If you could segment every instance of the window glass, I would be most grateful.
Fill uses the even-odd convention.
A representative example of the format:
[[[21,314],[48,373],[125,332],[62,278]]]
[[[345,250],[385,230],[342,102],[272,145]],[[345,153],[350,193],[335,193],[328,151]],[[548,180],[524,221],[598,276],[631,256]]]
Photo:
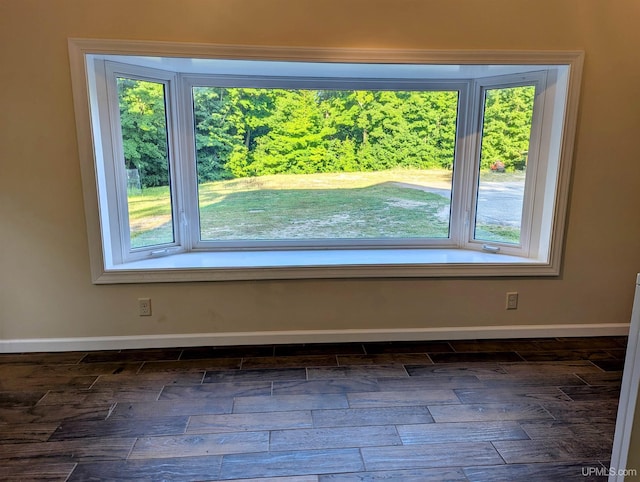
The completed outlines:
[[[520,245],[528,155],[531,131],[535,90],[535,86],[519,86],[507,88],[493,88],[485,90],[480,166],[476,212],[475,239],[485,241]]]
[[[162,83],[118,77],[117,82],[124,161],[127,183],[127,198],[130,244],[132,249],[174,243],[174,233],[169,166],[165,85]]]
[[[232,88],[206,86],[192,88],[199,207],[200,237],[203,241],[238,240],[289,240],[320,239],[449,238],[450,211],[459,91],[333,90]]]

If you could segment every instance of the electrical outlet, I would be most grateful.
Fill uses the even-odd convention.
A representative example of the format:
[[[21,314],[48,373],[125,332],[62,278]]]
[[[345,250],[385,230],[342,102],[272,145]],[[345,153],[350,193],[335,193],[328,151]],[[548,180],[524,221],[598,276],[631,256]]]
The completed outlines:
[[[152,312],[151,307],[151,299],[149,298],[140,298],[138,299],[139,309],[139,316],[151,316]]]
[[[514,310],[518,308],[518,292],[507,292],[506,295],[506,309],[509,310]]]

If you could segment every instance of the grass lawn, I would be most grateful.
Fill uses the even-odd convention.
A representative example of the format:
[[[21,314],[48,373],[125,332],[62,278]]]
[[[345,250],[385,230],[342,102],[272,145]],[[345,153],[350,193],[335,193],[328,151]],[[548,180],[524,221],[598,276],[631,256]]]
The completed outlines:
[[[450,199],[448,193],[451,183],[451,171],[441,170],[427,171],[403,169],[377,172],[336,173],[301,175],[275,175],[206,183],[199,186],[201,236],[203,240],[297,239],[356,238],[394,238],[398,237],[443,238],[448,236]],[[129,212],[133,247],[145,246],[172,241],[171,212],[168,187],[145,189],[141,195],[129,195]],[[500,227],[501,237],[505,227]]]

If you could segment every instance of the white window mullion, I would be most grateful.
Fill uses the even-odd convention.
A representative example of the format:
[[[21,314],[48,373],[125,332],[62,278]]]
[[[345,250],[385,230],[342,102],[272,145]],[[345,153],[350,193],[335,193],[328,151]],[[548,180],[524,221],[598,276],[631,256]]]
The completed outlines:
[[[195,144],[194,115],[192,93],[192,81],[184,75],[178,75],[178,85],[180,104],[179,108],[181,141],[180,160],[179,170],[181,177],[183,192],[183,200],[180,221],[186,236],[185,243],[189,251],[198,245],[200,238],[198,183]]]
[[[468,241],[473,235],[473,214],[475,207],[476,186],[477,180],[476,176],[478,157],[478,140],[477,127],[478,107],[478,87],[476,82],[469,81],[464,101],[460,103],[460,110],[458,116],[459,127],[458,142],[456,149],[456,164],[454,174],[454,205],[456,209],[455,213],[452,212],[452,217],[456,222],[456,232],[451,234],[456,243],[457,248],[467,247]]]
[[[113,64],[107,61],[105,64],[106,90],[110,123],[111,147],[111,161],[107,163],[105,170],[109,172],[108,176],[112,179],[112,188],[108,194],[116,208],[113,210],[112,219],[118,225],[117,234],[117,240],[114,240],[115,251],[122,262],[128,261],[131,248],[129,233],[129,220],[127,200],[127,181],[125,167],[121,161],[124,157],[124,153],[116,77]]]
[[[469,123],[473,113],[473,106],[472,102],[473,94],[471,87],[473,82],[468,81],[464,87],[460,89],[459,94],[456,133],[455,159],[453,169],[450,226],[450,238],[454,246],[459,247],[465,238],[468,227],[468,200],[469,196],[467,179],[472,172],[469,168],[467,161],[469,157],[471,129]]]

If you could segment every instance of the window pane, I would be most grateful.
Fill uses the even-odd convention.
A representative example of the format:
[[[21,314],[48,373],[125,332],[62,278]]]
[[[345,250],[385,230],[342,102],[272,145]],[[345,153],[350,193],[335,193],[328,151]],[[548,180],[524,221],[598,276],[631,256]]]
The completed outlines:
[[[199,190],[201,240],[250,240],[404,238],[449,238],[452,170],[454,159],[458,97],[458,91],[365,91],[307,90],[195,87],[193,93],[196,153]]]
[[[535,86],[522,86],[520,87],[489,89],[485,91],[481,154],[478,193],[476,212],[475,239],[479,240],[515,244],[520,244],[526,171],[532,121]]]
[[[125,169],[127,174],[127,195],[131,248],[146,247],[174,242],[167,135],[167,123],[164,84],[126,78],[117,78]]]

